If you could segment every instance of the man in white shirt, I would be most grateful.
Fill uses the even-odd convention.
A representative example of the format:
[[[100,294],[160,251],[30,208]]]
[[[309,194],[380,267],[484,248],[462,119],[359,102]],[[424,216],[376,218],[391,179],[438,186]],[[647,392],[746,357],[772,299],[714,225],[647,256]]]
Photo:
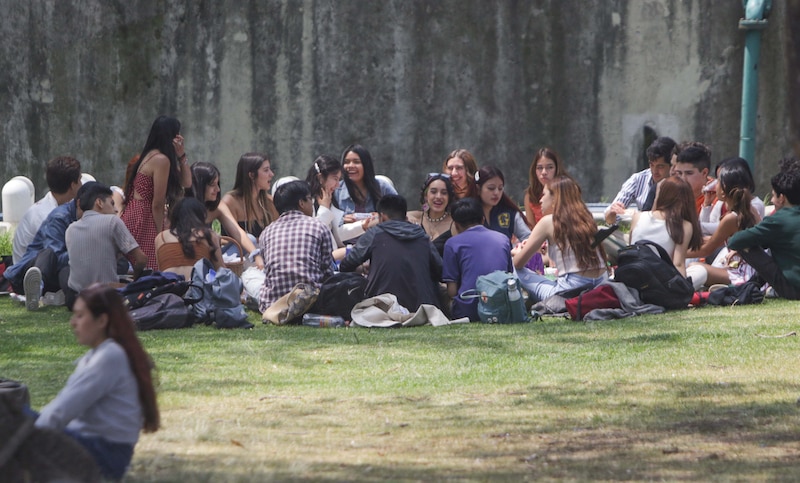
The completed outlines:
[[[640,211],[650,211],[655,197],[656,184],[670,175],[670,164],[673,150],[676,144],[674,140],[668,137],[659,137],[647,148],[646,153],[649,163],[649,168],[633,174],[624,184],[612,203],[605,211],[605,220],[608,225],[615,223],[617,216],[622,215],[630,204],[635,201]]]
[[[12,242],[12,254],[14,264],[18,263],[25,253],[28,246],[31,242],[42,224],[52,210],[61,205],[74,199],[81,184],[81,168],[79,160],[66,156],[61,156],[48,161],[46,169],[46,180],[50,191],[26,211],[15,230]]]

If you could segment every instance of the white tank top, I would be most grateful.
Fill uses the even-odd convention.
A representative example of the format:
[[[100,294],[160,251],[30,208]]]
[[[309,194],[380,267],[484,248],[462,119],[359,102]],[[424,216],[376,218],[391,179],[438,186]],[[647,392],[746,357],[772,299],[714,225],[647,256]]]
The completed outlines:
[[[577,259],[571,248],[564,253],[559,248],[554,240],[548,240],[548,256],[555,264],[558,270],[559,276],[571,273],[576,273],[585,271],[578,266]],[[596,267],[590,267],[589,270],[599,268],[604,268],[602,257],[598,249],[596,253],[598,261]]]
[[[657,219],[652,216],[652,212],[640,212],[640,214],[635,229],[631,234],[631,243],[641,240],[649,240],[661,246],[668,254],[672,259],[675,249],[675,243],[671,238],[667,230],[666,223],[664,219]]]

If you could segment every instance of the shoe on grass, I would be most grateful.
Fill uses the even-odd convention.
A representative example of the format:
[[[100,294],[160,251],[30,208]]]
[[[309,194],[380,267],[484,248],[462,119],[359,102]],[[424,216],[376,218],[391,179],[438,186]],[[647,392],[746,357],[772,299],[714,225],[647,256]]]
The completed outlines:
[[[26,271],[23,281],[23,286],[25,293],[27,310],[33,311],[38,309],[41,296],[41,291],[42,275],[40,269],[36,267],[31,267]]]
[[[56,292],[46,292],[42,298],[42,304],[50,306],[61,306],[65,305],[65,295],[63,291],[64,290],[60,290]]]

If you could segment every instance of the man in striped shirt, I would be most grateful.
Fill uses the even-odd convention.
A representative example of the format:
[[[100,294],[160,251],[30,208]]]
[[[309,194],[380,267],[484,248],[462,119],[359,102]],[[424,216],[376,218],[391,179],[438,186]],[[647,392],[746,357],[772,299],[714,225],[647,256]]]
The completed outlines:
[[[652,209],[655,196],[656,184],[670,175],[670,164],[673,150],[676,144],[674,140],[668,137],[659,137],[651,143],[646,152],[649,163],[649,168],[633,174],[624,184],[612,203],[605,211],[605,220],[608,225],[615,223],[617,216],[622,215],[630,204],[635,201],[641,211],[648,211]]]
[[[117,271],[117,259],[123,255],[129,255],[135,260],[133,276],[136,280],[147,264],[147,258],[126,226],[118,216],[110,187],[94,182],[93,186],[77,199],[79,219],[67,228],[65,237],[67,250],[69,257],[69,269],[66,287],[62,286],[67,307],[71,309],[78,292],[95,283],[111,284],[119,282]]]

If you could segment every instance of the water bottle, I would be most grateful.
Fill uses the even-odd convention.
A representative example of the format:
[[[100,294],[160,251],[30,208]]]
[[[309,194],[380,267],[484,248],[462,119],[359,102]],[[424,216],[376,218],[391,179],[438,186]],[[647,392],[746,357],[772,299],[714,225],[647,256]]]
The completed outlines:
[[[522,296],[515,279],[509,279],[507,282],[508,298],[511,310],[511,321],[516,322],[521,322],[526,320],[524,303],[521,301]]]
[[[324,315],[309,313],[303,314],[302,325],[311,327],[326,328],[332,328],[345,327],[345,320],[339,316]]]

